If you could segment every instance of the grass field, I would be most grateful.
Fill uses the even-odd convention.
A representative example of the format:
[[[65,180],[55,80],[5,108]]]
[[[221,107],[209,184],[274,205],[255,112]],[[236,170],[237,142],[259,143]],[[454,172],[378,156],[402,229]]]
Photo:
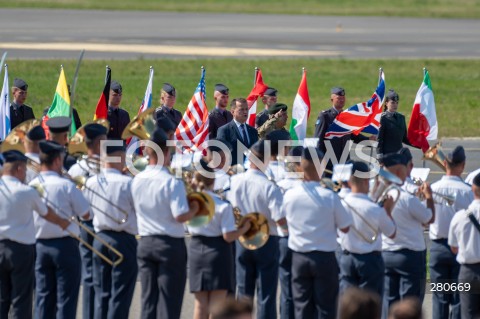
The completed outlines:
[[[0,7],[10,7],[23,8],[27,7],[44,8],[96,9],[114,10],[131,10],[197,12],[261,13],[328,15],[388,16],[417,17],[475,18],[480,17],[480,0],[409,0],[395,1],[373,0],[346,0],[342,1],[328,0],[265,0],[261,1],[251,0],[234,1],[230,0],[119,0],[112,2],[108,1],[88,0],[18,0],[14,1],[0,0]]]
[[[246,97],[252,88],[255,65],[261,68],[265,82],[279,90],[278,102],[283,102],[291,107],[301,78],[301,68],[305,66],[308,71],[308,84],[312,111],[309,121],[309,135],[313,134],[315,120],[320,110],[330,107],[330,88],[339,85],[346,89],[348,106],[368,100],[376,87],[379,67],[383,67],[385,72],[387,88],[394,88],[400,95],[399,111],[409,118],[416,93],[423,78],[422,67],[427,67],[430,73],[436,102],[439,125],[439,137],[457,137],[480,136],[480,92],[477,87],[480,80],[480,60],[461,61],[457,60],[319,60],[315,59],[261,60],[247,60],[217,59],[213,60],[189,60],[83,61],[80,71],[76,92],[75,105],[83,122],[91,120],[97,102],[103,87],[106,63],[112,68],[112,77],[122,83],[124,90],[122,105],[132,115],[136,114],[143,97],[148,78],[149,65],[155,68],[153,107],[158,106],[159,92],[162,82],[171,82],[177,89],[177,108],[183,113],[199,81],[201,64],[206,66],[207,104],[211,110],[214,106],[213,88],[216,83],[224,83],[230,87],[230,97]],[[29,83],[29,92],[27,103],[33,107],[36,116],[40,117],[43,109],[52,102],[61,63],[64,66],[68,82],[72,82],[76,64],[75,60],[9,60],[10,86],[15,77],[21,77]],[[259,111],[263,108],[260,101]]]

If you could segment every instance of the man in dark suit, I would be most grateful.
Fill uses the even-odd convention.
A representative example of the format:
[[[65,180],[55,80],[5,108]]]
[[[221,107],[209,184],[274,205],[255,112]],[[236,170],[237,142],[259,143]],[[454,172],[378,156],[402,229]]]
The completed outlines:
[[[265,106],[265,109],[258,113],[256,117],[255,123],[255,127],[258,128],[262,126],[269,118],[269,108],[274,105],[277,101],[277,92],[278,92],[275,88],[269,87],[265,92],[262,98],[262,102]]]
[[[229,123],[223,126],[218,130],[217,139],[229,142],[230,146],[232,165],[236,165],[238,163],[242,164],[244,158],[243,154],[238,154],[239,149],[237,147],[237,141],[241,142],[248,150],[258,139],[258,133],[254,128],[246,123],[248,116],[248,105],[246,99],[242,98],[237,98],[232,100],[231,105],[231,113],[233,116],[233,120]]]
[[[156,109],[155,114],[155,118],[157,119],[160,117],[165,116],[171,120],[177,128],[182,118],[182,113],[174,108],[176,100],[176,89],[172,85],[168,83],[164,83],[161,90],[161,94],[160,98],[161,106]]]
[[[229,94],[229,88],[222,84],[216,84],[215,87],[214,97],[216,104],[215,108],[210,112],[209,117],[209,139],[215,139],[217,136],[217,132],[219,128],[228,123],[232,121],[233,117],[231,112],[226,109],[228,104]]]
[[[125,110],[120,108],[120,105],[122,97],[122,88],[121,84],[116,81],[112,81],[110,87],[108,114],[107,118],[110,123],[110,130],[108,133],[108,139],[121,139],[123,131],[130,121],[129,113]]]
[[[27,97],[27,93],[28,85],[24,80],[18,78],[14,78],[14,83],[12,87],[13,100],[10,106],[11,125],[11,129],[15,128],[19,124],[27,120],[31,119],[35,119],[33,111],[31,107],[24,104]]]

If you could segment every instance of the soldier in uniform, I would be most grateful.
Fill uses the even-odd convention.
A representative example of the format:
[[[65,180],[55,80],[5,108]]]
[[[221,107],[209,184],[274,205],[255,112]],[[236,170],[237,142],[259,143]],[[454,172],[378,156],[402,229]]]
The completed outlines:
[[[61,117],[55,117],[48,120],[46,124],[49,130],[49,134],[48,139],[57,143],[61,145],[65,148],[68,143],[68,137],[70,130],[70,126],[72,122],[69,117],[59,116]],[[63,166],[67,171],[78,161],[72,156],[68,154],[64,157],[64,162]]]
[[[448,205],[439,197],[434,195],[436,202],[435,207],[436,217],[434,222],[430,226],[429,234],[431,240],[429,265],[430,267],[430,277],[432,283],[449,281],[457,278],[460,266],[456,260],[448,244],[448,234],[450,223],[456,212],[467,208],[473,200],[473,193],[470,186],[463,181],[461,177],[464,170],[466,157],[463,146],[457,146],[453,151],[447,154],[444,163],[446,170],[446,175],[436,182],[432,184],[432,191],[444,195],[455,196],[455,201],[453,206]],[[440,291],[434,291],[432,298],[432,317],[436,319],[451,318],[461,319],[459,292],[453,292],[443,293]]]
[[[480,218],[480,173],[473,179],[472,188],[474,199],[467,209],[459,210],[453,217],[449,229],[448,242],[460,266],[458,278],[458,283],[464,287],[469,284],[469,290],[464,289],[464,292],[460,294],[461,319],[471,319],[480,317],[480,296],[479,292],[480,288],[480,226],[479,222]]]
[[[44,129],[39,125],[29,130],[27,133],[23,143],[25,148],[25,155],[32,161],[39,165],[40,163],[39,156],[40,150],[39,146],[39,142],[45,140],[46,137]],[[38,173],[29,167],[27,169],[27,176],[25,182],[27,184],[36,177]]]
[[[322,152],[326,154],[327,150],[325,143],[325,134],[330,125],[341,112],[342,112],[345,105],[345,90],[340,87],[335,87],[331,89],[331,95],[332,107],[321,112],[318,117],[315,126],[315,132],[314,136],[319,138],[319,147]],[[341,137],[333,138],[330,141],[335,157],[339,162],[345,147],[348,141],[353,140],[353,142],[358,143],[364,140],[368,139],[360,134],[358,135],[348,134]],[[332,171],[334,163],[329,160],[326,165],[326,169]],[[325,174],[327,177],[331,177],[330,173],[326,172]]]
[[[269,118],[269,111],[268,113],[269,108],[277,102],[277,95],[278,91],[274,88],[270,87],[264,92],[263,98],[262,96],[262,101],[265,106],[265,109],[261,111],[261,112],[257,114],[255,122],[255,128],[258,128],[262,126]]]
[[[215,174],[215,179],[213,189],[214,192],[219,192],[223,197],[225,194],[224,192],[230,188],[230,176],[228,173],[228,169],[231,167],[226,165],[232,161],[229,159],[230,147],[230,143],[224,140],[215,139],[217,140],[210,140],[207,149],[207,158],[209,165],[213,170]],[[227,150],[227,151],[211,142],[213,141],[218,142],[223,144]]]
[[[175,109],[174,110],[174,106],[176,101],[176,89],[172,85],[168,83],[164,83],[161,90],[160,96],[160,100],[161,106],[156,109],[155,114],[155,118],[157,118],[161,115],[163,115],[170,119],[175,125],[175,129],[178,126],[182,118],[182,113]]]
[[[470,185],[474,184],[473,183],[473,179],[479,174],[480,174],[480,168],[476,170],[471,172],[472,173],[469,173],[465,179],[465,182],[469,184]]]
[[[261,126],[257,129],[258,131],[259,138],[263,139],[271,132],[275,130],[285,130],[286,132],[285,126],[288,119],[287,109],[288,109],[287,105],[280,103],[276,103],[270,107],[268,113],[269,111],[269,119]]]
[[[35,318],[75,318],[81,277],[81,262],[77,240],[71,237],[72,233],[78,236],[79,232],[78,226],[72,223],[65,232],[59,227],[46,221],[35,214],[34,218],[36,233],[36,262],[35,269],[36,285]],[[64,147],[53,141],[41,141],[40,146],[41,173],[29,185],[41,185],[44,190],[42,196],[45,203],[53,208],[58,215],[70,219],[76,217],[89,219],[89,204],[79,189],[70,181],[62,177],[61,173],[63,165]]]
[[[35,119],[35,116],[31,107],[24,104],[27,97],[28,84],[22,79],[16,78],[12,87],[13,102],[10,105],[10,113],[11,129],[14,129],[18,125],[23,122],[30,119]]]
[[[215,87],[214,97],[216,105],[214,109],[210,112],[209,117],[209,139],[214,139],[217,137],[218,129],[224,125],[232,121],[233,117],[232,113],[227,110],[228,103],[229,97],[229,88],[222,84],[216,84]]]
[[[157,115],[156,122],[157,126],[165,131],[166,135],[167,133],[168,140],[174,140],[174,136],[175,132],[177,126],[175,124],[170,118],[170,117],[164,114],[161,113]]]
[[[32,292],[34,288],[35,242],[35,231],[33,215],[33,211],[49,222],[54,223],[64,230],[70,224],[67,220],[60,218],[42,202],[38,192],[23,183],[26,176],[26,163],[28,158],[18,151],[12,150],[0,154],[0,162],[4,167],[3,175],[0,180],[0,318],[32,319]]]
[[[130,120],[129,113],[125,110],[120,108],[120,104],[122,99],[122,88],[121,84],[116,81],[112,81],[110,87],[108,114],[107,118],[110,124],[110,130],[107,135],[109,139],[120,139],[124,129],[129,124]]]

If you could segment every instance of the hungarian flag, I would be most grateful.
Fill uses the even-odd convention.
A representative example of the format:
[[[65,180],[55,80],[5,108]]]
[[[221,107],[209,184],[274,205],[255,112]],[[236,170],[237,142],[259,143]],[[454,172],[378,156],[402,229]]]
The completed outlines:
[[[418,91],[415,100],[412,111],[407,134],[408,139],[413,146],[421,148],[423,152],[427,151],[429,147],[428,140],[437,140],[438,130],[438,125],[433,92],[428,71],[424,68],[424,78]]]
[[[262,74],[260,69],[257,70],[256,75],[255,83],[254,87],[250,93],[247,98],[248,108],[249,106],[248,112],[248,116],[247,123],[251,126],[255,127],[256,112],[257,106],[257,101],[258,97],[263,96],[264,92],[269,88],[263,81]]]
[[[71,128],[71,136],[75,135],[76,129],[75,123],[70,107],[70,98],[65,75],[63,67],[62,67],[53,101],[48,111],[47,115],[43,117],[42,122],[42,126],[48,136],[49,129],[46,123],[50,118],[62,116],[71,117],[72,121]]]
[[[107,67],[106,75],[105,84],[103,91],[97,103],[97,104],[94,116],[94,120],[101,119],[107,119],[108,115],[109,94],[110,94],[111,72],[111,68]]]
[[[305,139],[306,135],[307,127],[307,123],[310,113],[310,103],[307,82],[306,71],[304,68],[301,81],[298,90],[297,94],[293,103],[292,114],[292,119],[289,130],[292,140],[301,140]]]

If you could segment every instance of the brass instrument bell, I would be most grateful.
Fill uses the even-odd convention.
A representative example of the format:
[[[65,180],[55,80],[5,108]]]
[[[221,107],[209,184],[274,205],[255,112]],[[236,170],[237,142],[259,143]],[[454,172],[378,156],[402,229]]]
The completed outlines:
[[[14,128],[10,132],[5,139],[1,144],[1,152],[5,152],[11,150],[17,150],[25,154],[25,148],[23,144],[27,134],[32,128],[41,124],[40,120],[35,119],[31,119],[23,122],[18,125]]]

